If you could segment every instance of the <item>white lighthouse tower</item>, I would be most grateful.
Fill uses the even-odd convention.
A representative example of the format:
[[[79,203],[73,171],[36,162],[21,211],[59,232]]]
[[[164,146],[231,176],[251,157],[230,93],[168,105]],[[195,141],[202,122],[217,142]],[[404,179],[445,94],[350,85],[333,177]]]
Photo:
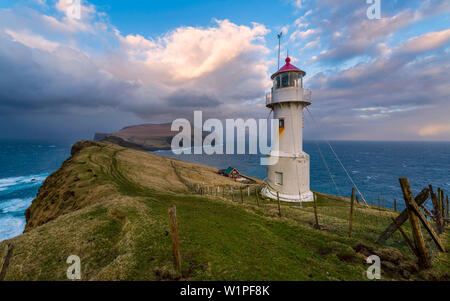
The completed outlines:
[[[290,63],[291,59],[287,56],[286,64],[271,77],[273,81],[272,91],[266,97],[266,106],[272,110],[274,115],[274,119],[279,119],[279,150],[272,150],[269,156],[278,158],[276,165],[268,166],[267,173],[267,184],[262,192],[266,197],[277,200],[278,195],[281,201],[290,202],[309,202],[313,201],[313,194],[310,190],[310,156],[303,151],[303,128],[304,124],[303,115],[303,109],[311,104],[311,91],[303,88],[303,79],[306,73]]]

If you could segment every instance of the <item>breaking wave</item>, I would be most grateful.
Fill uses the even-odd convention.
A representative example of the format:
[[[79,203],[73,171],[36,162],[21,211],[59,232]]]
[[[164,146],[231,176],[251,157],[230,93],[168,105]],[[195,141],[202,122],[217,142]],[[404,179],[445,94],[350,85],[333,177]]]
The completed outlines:
[[[1,192],[5,191],[9,193],[13,191],[40,185],[45,181],[49,174],[47,173],[45,174],[32,175],[28,176],[16,177],[6,178],[0,179],[0,192]]]

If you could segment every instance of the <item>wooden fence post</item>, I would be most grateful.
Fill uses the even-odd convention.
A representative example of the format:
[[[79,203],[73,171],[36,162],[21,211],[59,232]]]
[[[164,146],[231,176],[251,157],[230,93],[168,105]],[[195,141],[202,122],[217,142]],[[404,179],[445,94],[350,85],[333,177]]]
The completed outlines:
[[[433,216],[436,224],[436,228],[439,235],[440,234],[442,230],[442,225],[443,221],[442,220],[440,210],[440,199],[439,201],[440,195],[440,188],[438,188],[438,196],[434,193],[432,185],[429,185],[430,192],[433,205]]]
[[[234,188],[232,187],[231,186],[232,200],[234,203],[235,201],[234,192]]]
[[[398,200],[394,199],[394,208],[395,212],[399,211],[397,209],[397,201]]]
[[[314,228],[316,229],[320,229],[319,220],[318,221],[317,205],[317,194],[315,193],[313,194],[314,202],[314,209],[315,219],[315,223]]]
[[[445,191],[441,190],[441,198],[440,196],[441,204],[441,219],[442,223],[441,228],[441,232],[442,234],[445,230],[445,226],[446,222],[445,217],[446,219],[445,210],[445,205],[444,192]]]
[[[240,193],[241,203],[243,204],[244,203],[243,194],[243,189],[241,185],[240,187]]]
[[[278,209],[279,213],[279,217],[281,218],[282,216],[281,209],[281,205],[280,201],[279,192],[277,192]]]
[[[438,247],[442,252],[446,252],[446,250],[445,246],[442,242],[439,237],[433,229],[433,228],[428,222],[426,218],[422,212],[419,207],[415,202],[411,202],[410,207],[421,222],[422,224]]]
[[[393,223],[395,224],[397,228],[400,232],[401,234],[404,238],[414,255],[416,255],[416,257],[418,257],[418,253],[413,244],[407,235],[403,230],[400,225],[399,226],[394,218],[392,218]]]
[[[401,178],[399,181],[401,186],[410,221],[411,223],[412,230],[415,244],[415,248],[417,252],[419,265],[422,269],[427,269],[431,267],[431,263],[421,230],[418,218],[412,208],[412,202],[415,202],[411,190],[409,180],[406,178]]]
[[[389,237],[394,233],[396,232],[397,228],[395,224],[393,223],[392,222],[380,236],[376,242],[379,244],[384,244]],[[430,194],[429,188],[425,188],[416,196],[415,201],[416,202],[418,206],[422,206],[428,199]],[[401,225],[407,221],[409,215],[407,209],[403,210],[396,219],[397,224],[401,226]]]
[[[352,225],[354,209],[355,193],[355,188],[352,188],[351,200],[350,209],[349,229],[349,237],[353,236],[352,235]]]
[[[432,212],[428,212],[430,211],[424,206],[426,205],[422,205],[421,207],[427,216],[431,218],[433,217],[431,213]]]
[[[450,218],[449,212],[448,207],[449,209],[448,204],[448,194],[447,196],[447,218]]]
[[[250,186],[247,187],[248,193],[248,197],[252,196],[251,195],[250,190]]]
[[[259,206],[260,208],[259,198],[258,189],[255,189],[256,199],[258,208]]]
[[[176,269],[180,274],[182,271],[182,266],[180,250],[179,243],[178,231],[178,227],[176,211],[176,206],[172,206],[169,210],[170,234],[171,233],[172,244],[175,270]]]

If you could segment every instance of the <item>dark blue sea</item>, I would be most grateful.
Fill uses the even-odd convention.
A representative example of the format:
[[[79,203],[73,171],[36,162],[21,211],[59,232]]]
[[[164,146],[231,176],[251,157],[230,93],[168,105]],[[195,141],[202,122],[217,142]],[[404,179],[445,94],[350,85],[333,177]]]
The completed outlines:
[[[8,141],[0,140],[0,241],[20,235],[23,231],[26,223],[24,215],[25,210],[31,205],[32,200],[36,197],[38,190],[48,175],[57,170],[61,165],[63,161],[69,157],[70,153],[70,147],[36,142],[26,142]]]
[[[401,200],[402,196],[398,181],[399,177],[409,177],[414,193],[417,193],[429,184],[443,188],[445,192],[450,192],[450,142],[352,142],[338,141],[331,144],[358,187],[368,201],[375,200],[379,197],[386,199],[386,206],[393,207],[394,198]],[[46,177],[60,167],[62,162],[70,156],[70,146],[31,142],[0,141],[0,241],[20,235],[25,227],[24,211],[28,208]],[[322,192],[349,196],[353,185],[325,142],[305,141],[304,150],[311,155],[311,189]],[[266,168],[260,165],[260,157],[256,155],[184,155],[176,156],[170,151],[158,151],[157,154],[221,168],[233,166],[245,174],[265,179]],[[333,183],[320,155],[319,148],[337,185],[337,190]],[[399,207],[403,208],[403,202],[399,201]]]

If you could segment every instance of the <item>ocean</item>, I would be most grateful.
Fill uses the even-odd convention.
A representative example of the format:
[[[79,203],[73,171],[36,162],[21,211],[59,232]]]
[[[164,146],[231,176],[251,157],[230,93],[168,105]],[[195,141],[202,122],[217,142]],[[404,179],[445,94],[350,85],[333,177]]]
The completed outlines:
[[[393,208],[393,199],[397,198],[399,208],[404,209],[398,178],[409,177],[414,194],[431,184],[436,188],[440,187],[446,192],[450,192],[450,142],[379,142],[337,141],[331,143],[343,164],[368,202],[377,202],[378,197],[384,198],[387,207]],[[26,223],[24,213],[36,196],[39,188],[49,174],[57,170],[70,154],[70,146],[31,142],[0,141],[0,241],[20,235],[23,231]],[[319,192],[349,196],[353,185],[325,142],[319,141],[305,141],[304,149],[311,157],[311,189]],[[170,151],[157,151],[156,154],[221,168],[235,167],[241,172],[253,177],[266,178],[266,168],[260,165],[260,155],[175,155]],[[320,149],[330,171],[329,173],[322,160],[319,150]],[[330,179],[330,172],[336,184]]]
[[[0,241],[20,235],[23,231],[26,223],[24,213],[38,193],[39,188],[50,174],[55,171],[61,166],[62,162],[70,156],[70,146],[62,146],[58,145],[34,142],[24,142],[0,140]]]

